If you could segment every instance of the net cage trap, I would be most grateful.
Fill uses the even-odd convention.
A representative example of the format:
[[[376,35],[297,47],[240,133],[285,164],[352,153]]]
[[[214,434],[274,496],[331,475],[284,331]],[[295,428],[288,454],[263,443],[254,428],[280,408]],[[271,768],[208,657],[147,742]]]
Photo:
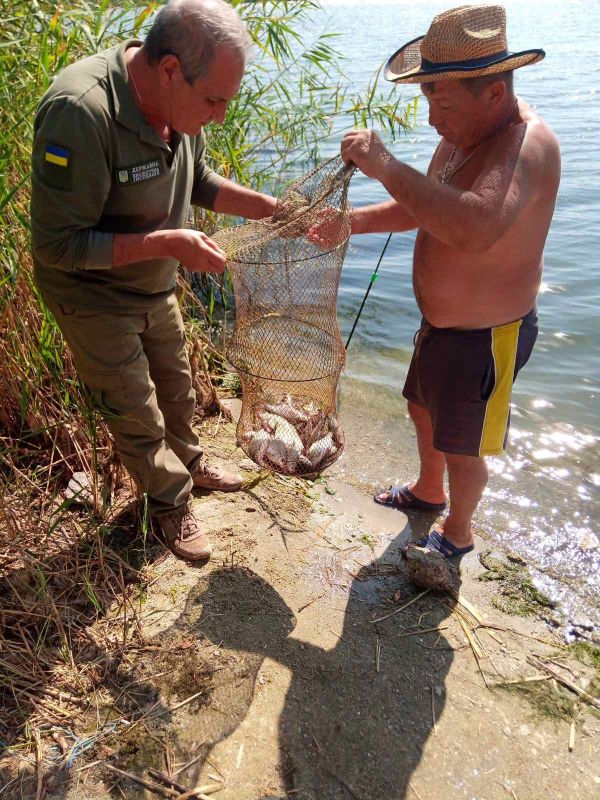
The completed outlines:
[[[332,464],[344,449],[344,436],[337,417],[336,392],[339,377],[345,363],[345,350],[338,326],[336,309],[339,280],[350,234],[351,210],[348,201],[348,186],[355,168],[345,166],[340,157],[335,157],[293,182],[279,198],[273,217],[221,230],[213,238],[225,252],[233,286],[236,309],[235,327],[227,348],[227,358],[239,374],[242,390],[242,409],[237,428],[238,443],[247,455],[261,467],[285,475],[306,476],[316,474]],[[320,225],[332,243],[330,248],[315,243],[306,235],[313,225]]]

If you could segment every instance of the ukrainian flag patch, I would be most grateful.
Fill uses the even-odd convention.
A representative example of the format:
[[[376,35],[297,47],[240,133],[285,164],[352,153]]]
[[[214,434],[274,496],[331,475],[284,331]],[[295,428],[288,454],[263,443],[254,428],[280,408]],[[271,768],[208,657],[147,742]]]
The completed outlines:
[[[52,144],[48,142],[45,149],[45,161],[58,166],[66,168],[69,164],[69,159],[70,153],[69,149]]]

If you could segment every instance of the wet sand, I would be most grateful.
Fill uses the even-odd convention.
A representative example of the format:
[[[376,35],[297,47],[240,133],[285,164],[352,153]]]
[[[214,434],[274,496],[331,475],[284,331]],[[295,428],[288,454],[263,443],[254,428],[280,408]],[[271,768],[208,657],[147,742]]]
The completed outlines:
[[[537,586],[557,604],[555,619],[567,641],[582,636],[588,638],[600,627],[600,539],[597,532],[600,521],[600,496],[593,482],[598,459],[597,441],[578,433],[567,425],[542,427],[526,425],[525,409],[513,407],[509,445],[505,456],[489,459],[490,481],[475,518],[476,531],[493,545],[516,552],[527,561]],[[407,414],[405,399],[386,389],[349,377],[342,377],[338,400],[341,421],[346,435],[346,451],[330,472],[367,491],[398,482],[402,485],[416,477],[418,470],[415,433]],[[533,434],[532,427],[543,432]]]

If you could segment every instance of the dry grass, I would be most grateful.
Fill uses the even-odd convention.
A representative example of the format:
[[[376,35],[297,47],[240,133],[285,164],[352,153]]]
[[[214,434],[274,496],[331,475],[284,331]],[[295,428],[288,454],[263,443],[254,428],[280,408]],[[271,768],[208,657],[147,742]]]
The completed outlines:
[[[101,730],[107,719],[122,715],[124,703],[115,704],[123,681],[116,676],[122,662],[134,662],[143,646],[138,618],[150,572],[148,565],[162,549],[148,546],[149,525],[143,506],[123,471],[104,423],[88,405],[59,332],[38,302],[32,283],[29,256],[23,251],[20,274],[11,288],[10,302],[5,303],[0,334],[3,345],[0,380],[3,402],[0,408],[0,726],[0,786],[12,780],[15,764],[36,750],[45,758],[59,729],[77,735]],[[209,376],[218,363],[189,304],[187,317],[201,413],[219,409],[219,398]],[[87,472],[93,487],[93,503],[87,508],[65,499],[63,492],[73,472]],[[128,705],[128,713],[143,713],[146,697]]]

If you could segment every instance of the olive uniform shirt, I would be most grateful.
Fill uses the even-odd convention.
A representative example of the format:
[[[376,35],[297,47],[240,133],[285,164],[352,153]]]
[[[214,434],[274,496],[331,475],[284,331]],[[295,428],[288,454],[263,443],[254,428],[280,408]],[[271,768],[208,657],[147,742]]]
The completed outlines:
[[[192,203],[211,209],[223,179],[210,170],[205,163],[205,134],[192,137],[174,132],[171,147],[149,126],[134,101],[124,56],[127,47],[141,43],[131,40],[63,69],[41,101],[35,120],[31,210],[32,246],[35,278],[43,294],[69,306],[105,311],[140,311],[150,309],[174,290],[177,261],[172,258],[148,260],[112,269],[113,235],[185,228]]]

